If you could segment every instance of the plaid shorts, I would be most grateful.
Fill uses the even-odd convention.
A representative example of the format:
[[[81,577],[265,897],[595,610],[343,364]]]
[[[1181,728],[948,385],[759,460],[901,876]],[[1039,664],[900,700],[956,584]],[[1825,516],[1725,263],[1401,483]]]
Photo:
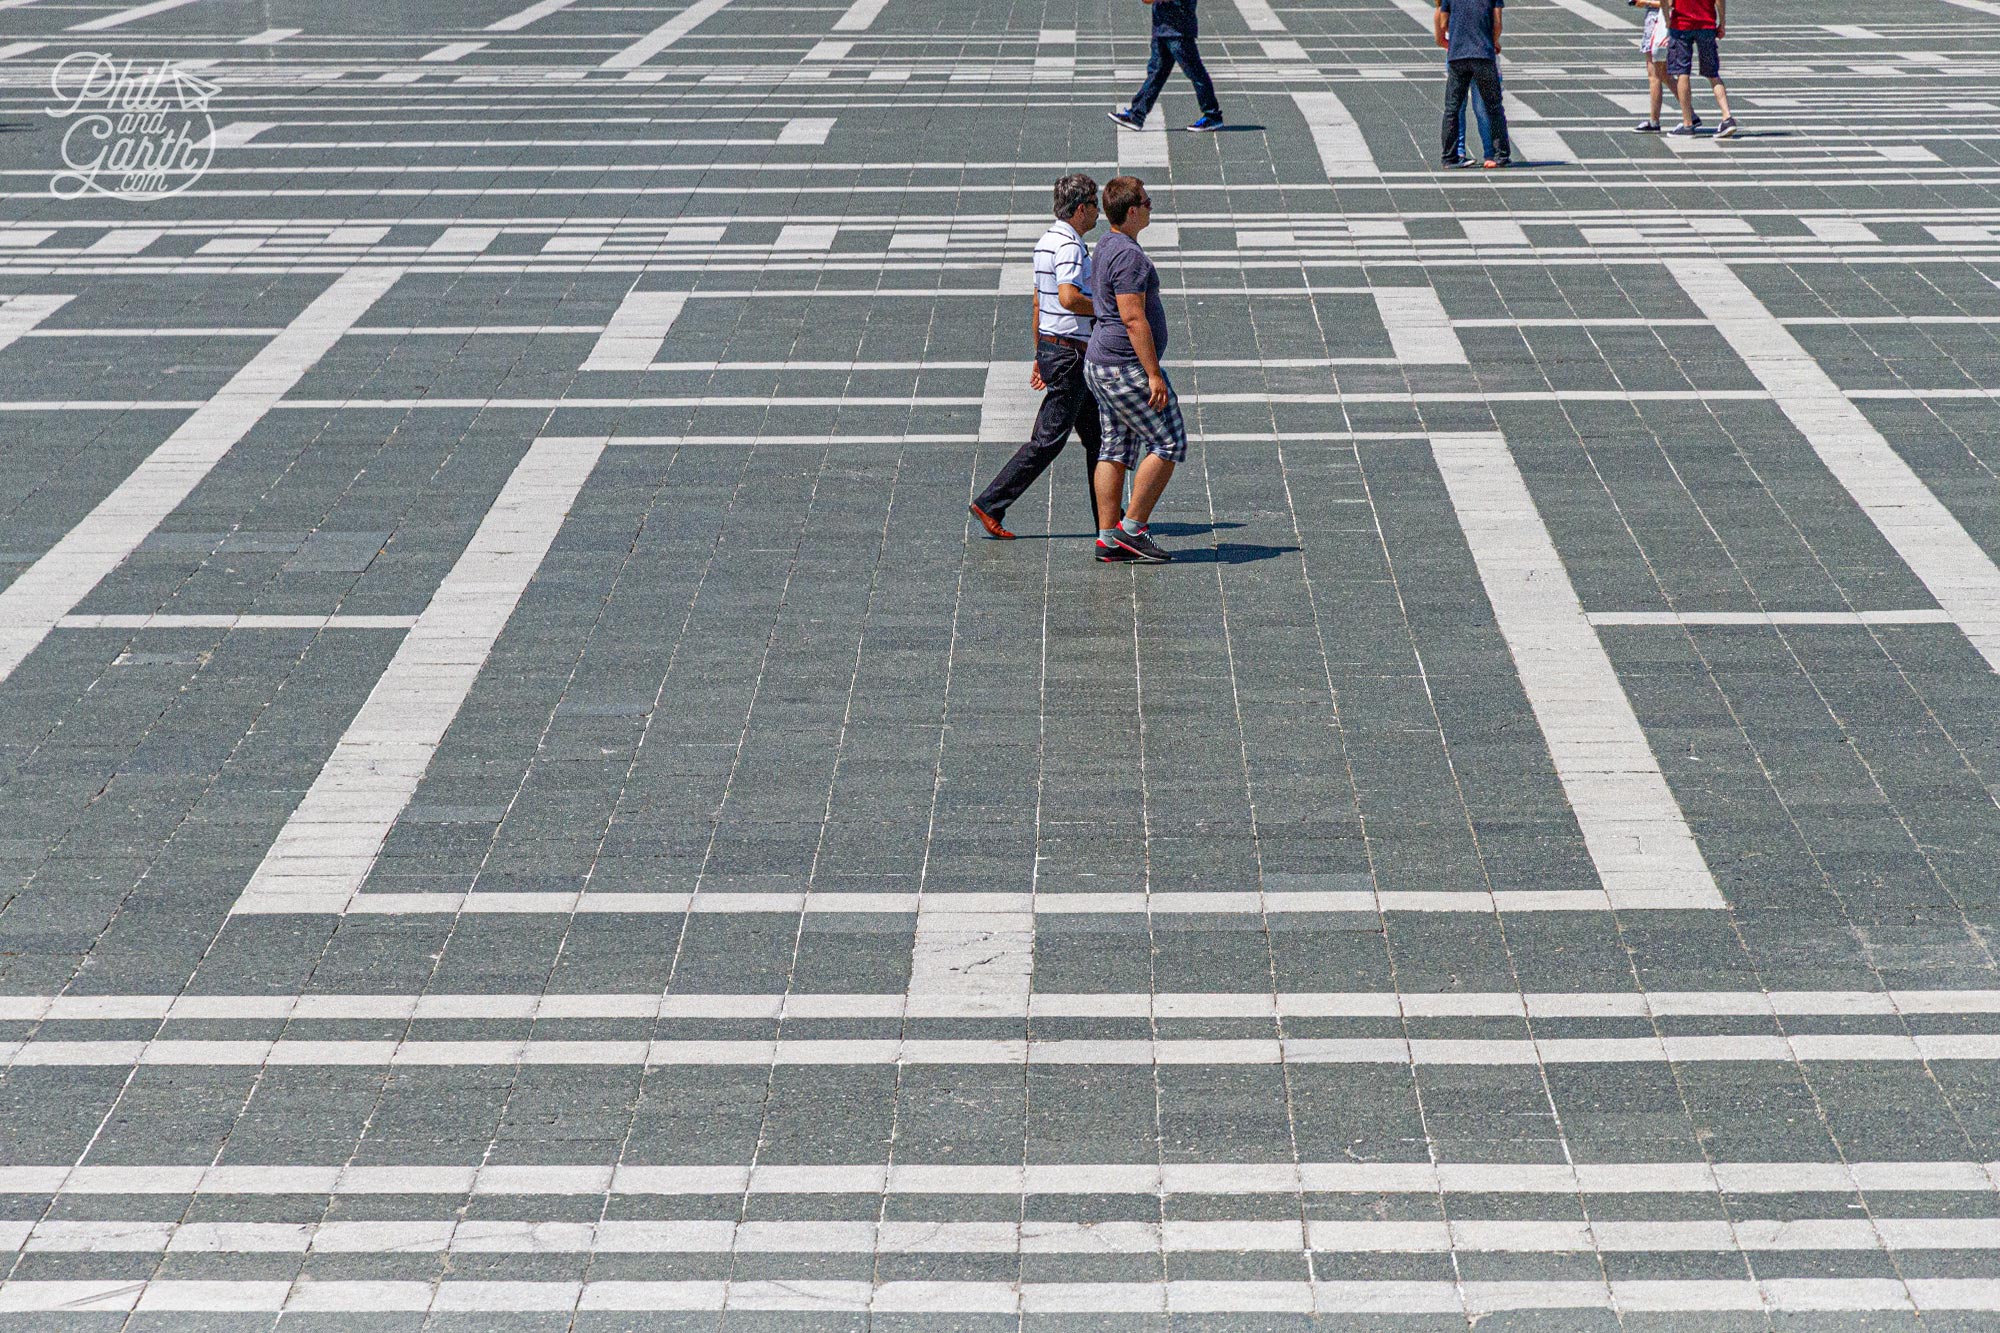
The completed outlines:
[[[1085,362],[1085,376],[1098,405],[1102,437],[1097,459],[1131,468],[1137,465],[1142,452],[1149,452],[1176,463],[1186,460],[1187,438],[1177,399],[1170,388],[1166,408],[1156,411],[1150,406],[1148,380],[1144,369],[1137,365],[1103,365]]]

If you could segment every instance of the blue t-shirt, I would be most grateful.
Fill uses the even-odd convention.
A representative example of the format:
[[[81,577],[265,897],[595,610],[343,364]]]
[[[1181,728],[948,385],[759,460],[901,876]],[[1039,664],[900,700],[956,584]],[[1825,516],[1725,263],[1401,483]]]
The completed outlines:
[[[1447,13],[1448,33],[1447,60],[1497,58],[1492,32],[1493,12],[1504,7],[1504,0],[1439,0],[1439,7]]]
[[[1097,312],[1085,359],[1100,365],[1140,365],[1118,307],[1117,294],[1144,294],[1146,313],[1157,353],[1163,358],[1167,349],[1168,335],[1157,270],[1138,242],[1114,230],[1099,243],[1093,255],[1093,304]]]
[[[1196,0],[1152,0],[1152,29],[1155,34],[1180,36],[1192,38],[1197,36]]]

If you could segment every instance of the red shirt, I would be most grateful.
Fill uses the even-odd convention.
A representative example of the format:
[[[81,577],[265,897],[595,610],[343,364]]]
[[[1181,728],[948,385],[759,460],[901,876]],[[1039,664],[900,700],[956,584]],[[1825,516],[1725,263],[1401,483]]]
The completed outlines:
[[[1674,0],[1671,27],[1676,30],[1712,30],[1717,27],[1716,0]]]

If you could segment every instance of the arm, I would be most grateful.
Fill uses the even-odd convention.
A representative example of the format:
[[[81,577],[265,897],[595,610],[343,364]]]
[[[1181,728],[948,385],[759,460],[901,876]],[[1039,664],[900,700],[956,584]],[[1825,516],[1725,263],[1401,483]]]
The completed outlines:
[[[1497,56],[1501,48],[1501,40],[1503,21],[1503,10],[1497,6],[1492,13],[1491,33],[1494,47]]]
[[[1724,37],[1726,28],[1725,12],[1726,8],[1726,0],[1717,0],[1716,9],[1717,25],[1716,34],[1718,41]]]
[[[1039,293],[1034,291],[1031,295],[1031,346],[1038,350],[1039,342]],[[1047,388],[1041,374],[1037,355],[1031,361],[1031,371],[1029,382],[1031,389],[1039,392]]]
[[[1156,411],[1165,408],[1168,398],[1168,387],[1161,369],[1146,309],[1146,299],[1143,292],[1133,293],[1118,293],[1116,297],[1120,317],[1124,324],[1136,355],[1149,380],[1149,403]]]
[[[1441,2],[1434,11],[1433,20],[1434,41],[1441,48],[1448,48],[1448,23],[1447,12]]]
[[[1062,307],[1071,313],[1085,317],[1094,317],[1094,306],[1090,297],[1084,294],[1078,286],[1068,282],[1060,282],[1058,289],[1058,300]]]

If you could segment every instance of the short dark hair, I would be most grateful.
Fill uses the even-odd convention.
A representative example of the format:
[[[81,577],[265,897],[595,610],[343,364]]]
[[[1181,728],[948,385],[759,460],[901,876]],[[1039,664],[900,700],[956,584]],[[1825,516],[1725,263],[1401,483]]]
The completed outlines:
[[[1129,176],[1118,176],[1107,182],[1102,191],[1102,206],[1113,227],[1122,225],[1131,209],[1147,196],[1145,186],[1140,178]]]
[[[1055,182],[1053,193],[1053,216],[1065,221],[1069,220],[1083,207],[1096,204],[1098,197],[1098,185],[1088,174],[1077,173],[1064,176]]]

